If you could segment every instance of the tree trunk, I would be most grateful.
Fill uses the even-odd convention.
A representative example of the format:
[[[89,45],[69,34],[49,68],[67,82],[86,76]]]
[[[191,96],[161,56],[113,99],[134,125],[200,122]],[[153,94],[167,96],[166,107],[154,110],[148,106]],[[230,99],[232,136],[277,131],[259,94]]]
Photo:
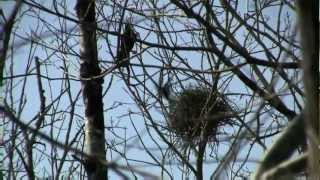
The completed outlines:
[[[197,170],[196,179],[199,180],[203,180],[203,163],[204,157],[207,141],[202,139],[198,146],[197,164]]]
[[[80,22],[80,54],[81,58],[80,73],[83,97],[85,108],[85,151],[89,158],[83,160],[84,166],[88,175],[88,180],[98,180],[107,179],[107,167],[100,164],[99,162],[106,160],[105,140],[103,111],[102,92],[102,88],[103,78],[95,78],[95,76],[99,75],[101,71],[98,64],[97,51],[96,36],[95,1],[89,0],[78,0],[75,8]]]
[[[320,164],[319,149],[320,131],[319,114],[319,92],[318,88],[319,80],[318,76],[319,74],[319,50],[316,45],[319,40],[319,27],[317,13],[317,9],[319,6],[319,2],[315,1],[305,1],[299,0],[298,3],[299,21],[301,36],[301,43],[303,55],[303,61],[302,65],[304,72],[304,82],[306,98],[305,111],[306,134],[309,142],[308,144],[309,152],[309,169],[310,179],[319,179]]]

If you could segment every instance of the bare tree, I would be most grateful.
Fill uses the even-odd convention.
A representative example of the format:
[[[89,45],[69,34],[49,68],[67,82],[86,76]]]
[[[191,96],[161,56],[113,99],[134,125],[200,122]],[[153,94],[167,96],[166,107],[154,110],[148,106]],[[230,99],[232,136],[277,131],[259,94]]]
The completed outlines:
[[[170,0],[166,1],[144,0],[105,1],[81,0],[71,3],[63,0],[41,2],[34,0],[23,0],[15,3],[10,1],[2,2],[2,15],[5,19],[1,34],[2,41],[0,68],[4,70],[0,110],[4,132],[2,149],[6,152],[2,159],[5,167],[1,170],[6,178],[15,179],[26,177],[30,179],[43,178],[109,179],[120,178],[127,179],[147,177],[153,179],[234,179],[317,178],[319,134],[317,117],[318,105],[318,62],[313,60],[317,58],[316,42],[318,38],[312,27],[319,24],[313,17],[315,11],[306,11],[313,6],[300,1],[274,0],[247,1],[228,0],[182,1]]]

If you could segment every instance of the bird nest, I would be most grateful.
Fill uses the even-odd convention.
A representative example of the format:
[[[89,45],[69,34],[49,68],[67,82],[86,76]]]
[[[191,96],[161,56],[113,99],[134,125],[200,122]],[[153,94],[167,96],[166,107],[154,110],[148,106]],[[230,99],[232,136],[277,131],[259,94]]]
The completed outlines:
[[[174,132],[177,137],[185,142],[192,142],[192,144],[197,144],[201,139],[205,139],[207,141],[216,141],[216,136],[218,128],[223,125],[231,123],[230,109],[224,98],[217,92],[212,92],[210,88],[194,87],[189,87],[178,94],[175,99],[170,103],[169,110],[169,117],[168,126],[170,130]]]

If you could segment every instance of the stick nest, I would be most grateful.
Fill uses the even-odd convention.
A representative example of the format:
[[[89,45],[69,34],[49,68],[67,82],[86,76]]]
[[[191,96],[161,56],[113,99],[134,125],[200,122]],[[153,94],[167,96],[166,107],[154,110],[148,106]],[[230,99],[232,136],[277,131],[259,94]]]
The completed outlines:
[[[216,136],[218,127],[230,123],[230,109],[223,97],[217,92],[212,92],[209,88],[195,87],[189,87],[183,91],[178,94],[175,99],[170,102],[169,111],[169,116],[168,127],[180,138],[184,141],[191,142],[195,144],[202,139],[206,139],[208,141],[216,141]]]

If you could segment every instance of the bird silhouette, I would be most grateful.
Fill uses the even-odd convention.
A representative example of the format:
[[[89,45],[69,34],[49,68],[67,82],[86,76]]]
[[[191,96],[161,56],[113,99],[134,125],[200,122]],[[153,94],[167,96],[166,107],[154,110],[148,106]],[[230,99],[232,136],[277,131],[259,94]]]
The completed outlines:
[[[117,58],[116,59],[117,64],[121,69],[121,67],[125,67],[127,70],[129,75],[129,59],[131,50],[132,50],[137,39],[137,35],[133,28],[131,24],[126,24],[125,27],[123,34],[120,37],[120,48],[118,48]]]

